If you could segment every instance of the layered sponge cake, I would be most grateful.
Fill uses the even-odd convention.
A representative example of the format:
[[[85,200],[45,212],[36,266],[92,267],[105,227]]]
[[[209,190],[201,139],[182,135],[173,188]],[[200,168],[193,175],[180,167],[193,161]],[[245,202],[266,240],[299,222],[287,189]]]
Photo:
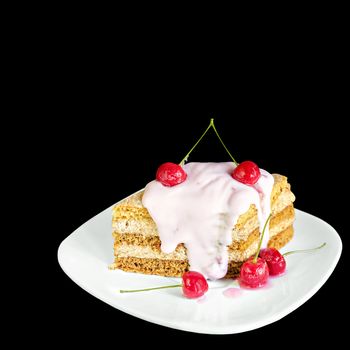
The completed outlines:
[[[263,170],[261,178],[255,186],[248,186],[235,181],[230,175],[235,165],[231,163],[189,163],[184,166],[188,177],[184,183],[168,189],[156,181],[151,182],[145,189],[119,202],[113,209],[114,263],[109,267],[135,273],[180,277],[190,269],[200,271],[208,278],[234,277],[238,275],[242,264],[257,251],[262,229],[269,215],[268,229],[265,234],[263,245],[280,249],[293,238],[294,209],[293,204],[295,198],[285,176],[275,174],[271,175]]]

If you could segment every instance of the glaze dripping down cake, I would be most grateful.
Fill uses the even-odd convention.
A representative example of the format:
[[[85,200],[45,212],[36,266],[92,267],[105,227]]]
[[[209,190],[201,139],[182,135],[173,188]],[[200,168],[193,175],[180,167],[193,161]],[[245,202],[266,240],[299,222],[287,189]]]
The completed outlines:
[[[201,272],[208,278],[213,279],[237,276],[243,262],[256,253],[262,229],[269,215],[271,215],[263,241],[263,245],[280,249],[293,238],[294,209],[293,204],[295,198],[285,176],[269,173],[261,169],[261,177],[254,187],[240,183],[232,178],[231,174],[235,166],[231,161],[226,163],[189,163],[184,166],[187,176],[186,182],[173,187],[167,187],[156,181],[150,182],[145,189],[119,202],[113,209],[112,223],[114,242],[114,262],[109,268],[139,273],[179,277],[189,269]]]

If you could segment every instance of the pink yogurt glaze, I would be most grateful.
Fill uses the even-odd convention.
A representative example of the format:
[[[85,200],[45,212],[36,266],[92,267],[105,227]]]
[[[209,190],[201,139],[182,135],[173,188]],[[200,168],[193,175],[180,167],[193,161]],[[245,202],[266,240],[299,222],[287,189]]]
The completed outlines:
[[[227,271],[228,263],[228,253],[227,246],[232,243],[232,231],[240,215],[246,212],[251,204],[255,204],[258,211],[261,233],[265,222],[270,213],[270,198],[274,180],[271,174],[260,168],[261,176],[255,186],[248,186],[233,179],[231,175],[236,165],[230,162],[222,163],[189,163],[183,166],[188,178],[181,184],[171,187],[167,187],[155,180],[151,182],[146,186],[142,201],[156,224],[161,241],[161,250],[165,253],[172,253],[180,243],[184,243],[187,249],[187,254],[191,270],[200,272],[207,278],[215,280],[224,277]],[[268,227],[261,247],[266,247],[269,238]]]

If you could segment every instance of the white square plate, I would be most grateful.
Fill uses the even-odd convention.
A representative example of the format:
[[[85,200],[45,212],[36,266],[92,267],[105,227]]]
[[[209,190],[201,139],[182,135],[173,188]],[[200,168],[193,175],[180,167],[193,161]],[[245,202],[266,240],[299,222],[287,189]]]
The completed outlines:
[[[281,251],[312,248],[326,242],[326,246],[320,250],[311,253],[297,254],[286,257],[288,271],[283,276],[270,279],[269,287],[256,290],[242,290],[241,294],[234,298],[227,298],[223,293],[228,287],[238,287],[237,281],[223,280],[209,283],[209,291],[203,300],[186,299],[182,296],[181,288],[167,289],[147,292],[120,294],[119,289],[138,289],[180,283],[180,279],[129,273],[117,270],[109,270],[108,265],[113,262],[113,243],[111,225],[112,208],[111,206],[81,226],[62,242],[58,251],[58,260],[63,270],[72,280],[89,293],[116,308],[133,316],[161,325],[177,329],[200,333],[215,334],[229,334],[242,332],[258,328],[276,321],[293,311],[313,296],[326,281],[334,269],[341,255],[342,245],[339,235],[332,227],[320,219],[304,212],[296,210],[295,235],[292,241]]]

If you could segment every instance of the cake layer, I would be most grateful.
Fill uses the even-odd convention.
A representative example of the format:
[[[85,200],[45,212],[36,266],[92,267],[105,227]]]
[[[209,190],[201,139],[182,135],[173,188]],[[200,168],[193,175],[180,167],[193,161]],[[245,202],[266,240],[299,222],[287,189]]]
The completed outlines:
[[[170,253],[163,253],[160,248],[161,244],[160,240],[155,237],[146,237],[146,239],[137,235],[122,235],[116,237],[114,245],[115,257],[133,257],[172,260],[187,260],[186,248],[183,244],[179,244],[174,252]],[[247,240],[239,242],[235,242],[227,248],[231,260],[242,261],[251,255],[250,252],[255,252],[257,248],[257,243],[260,237],[259,230],[257,227],[249,236]],[[274,229],[279,232],[269,239],[271,243],[274,239],[281,232],[292,226],[293,220],[286,221],[283,221],[278,225]],[[285,224],[289,221],[289,225]]]
[[[123,257],[121,256],[115,259],[115,261],[110,268],[123,270],[127,272],[134,272],[146,274],[150,274],[173,277],[181,277],[189,268],[187,259],[183,260],[180,256],[179,259],[164,259],[144,257],[127,256]],[[258,238],[246,251],[246,255],[245,259],[238,261],[232,260],[232,254],[229,253],[228,271],[225,277],[227,278],[239,276],[238,275],[242,264],[248,257],[253,255],[256,252],[258,244]],[[293,226],[289,226],[288,228],[276,235],[268,242],[268,246],[279,249],[292,239],[293,235]]]
[[[165,260],[187,260],[187,254],[186,249],[183,245],[179,245],[175,251],[171,253],[165,253],[161,251],[161,250],[151,246],[144,246],[134,245],[122,243],[123,244],[115,244],[115,255],[117,258],[130,257],[145,258]],[[230,260],[235,261],[243,261],[249,257],[256,252],[259,240],[259,234],[258,229],[251,235],[251,239],[247,243],[246,249],[240,251],[238,250],[228,249],[228,255]]]
[[[158,236],[157,226],[150,216],[146,208],[143,207],[141,202],[143,191],[141,191],[117,204],[113,210],[113,214],[112,225],[113,229],[119,233],[126,233],[141,234],[144,236]],[[287,207],[291,205],[295,198],[293,194],[290,190],[290,186],[287,182],[287,178],[280,175],[274,174],[274,184],[271,197],[271,207],[272,215],[278,213]],[[252,221],[250,224],[258,226],[257,210],[254,205],[251,205],[248,211],[239,217],[234,229],[237,232],[235,236],[239,239],[245,239],[247,235],[252,229],[252,227],[248,227],[248,231],[241,230],[247,222]]]
[[[119,245],[124,243],[127,244],[131,244],[139,246],[150,246],[157,250],[160,249],[161,242],[158,236],[152,235],[143,235],[139,233],[121,233],[117,231],[113,231],[113,236],[115,240],[115,244]],[[270,238],[282,231],[292,224],[294,220],[294,207],[291,205],[282,210],[281,212],[272,217],[269,224],[270,230]],[[254,236],[259,236],[259,231],[258,222],[256,219],[255,222],[246,222],[245,229],[248,233],[244,236],[241,231],[241,235],[237,235],[235,231],[232,232],[232,243],[229,249],[240,250],[245,250],[251,239],[250,237],[254,232]],[[180,247],[184,245],[179,245]]]
[[[133,235],[137,239],[141,238],[147,241],[152,242],[158,239],[158,233],[155,224],[151,218],[142,220],[127,219],[123,219],[113,225],[114,226],[113,237],[121,241],[121,235]],[[274,230],[275,223],[279,223],[279,221],[286,219],[286,215],[290,215],[290,221],[286,222],[286,228],[294,219],[294,209],[292,203],[292,193],[288,192],[288,202],[285,198],[284,194],[282,194],[280,199],[272,212],[273,216],[269,225],[270,229],[270,237],[281,231]],[[232,242],[246,240],[250,233],[259,226],[258,218],[256,214],[256,209],[249,210],[249,215],[246,214],[240,218],[240,222],[236,225],[232,233]],[[283,212],[283,217],[279,214]]]

